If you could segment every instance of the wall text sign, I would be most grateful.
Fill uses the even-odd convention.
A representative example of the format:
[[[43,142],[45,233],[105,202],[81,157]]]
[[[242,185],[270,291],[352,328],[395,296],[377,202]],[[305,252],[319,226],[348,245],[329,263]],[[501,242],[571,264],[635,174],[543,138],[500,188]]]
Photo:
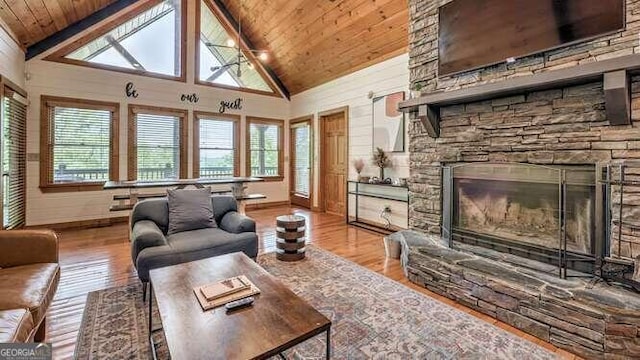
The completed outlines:
[[[243,99],[242,98],[238,98],[232,101],[224,101],[224,100],[220,102],[219,113],[225,113],[227,109],[228,110],[241,110],[242,108],[242,103]]]
[[[197,103],[199,100],[199,98],[196,93],[191,93],[193,94],[182,94],[181,97],[181,101],[186,102],[193,103]]]
[[[133,83],[132,82],[128,82],[125,87],[125,92],[127,97],[139,98],[138,97],[139,95]]]

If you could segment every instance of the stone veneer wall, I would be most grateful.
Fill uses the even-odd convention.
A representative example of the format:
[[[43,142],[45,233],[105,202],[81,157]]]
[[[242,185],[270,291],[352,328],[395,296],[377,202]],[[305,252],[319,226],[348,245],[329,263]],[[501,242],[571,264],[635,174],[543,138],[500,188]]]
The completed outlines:
[[[540,164],[593,164],[597,162],[614,163],[628,159],[640,159],[640,76],[632,82],[632,125],[610,126],[605,116],[602,82],[532,93],[480,102],[442,108],[441,135],[438,139],[430,138],[419,121],[412,121],[410,128],[410,228],[439,234],[441,221],[441,188],[440,165],[449,162],[520,162]],[[638,37],[640,30],[640,0],[627,0],[626,30],[594,40],[520,59],[511,64],[501,64],[449,77],[437,77],[438,51],[438,7],[450,1],[446,0],[433,1],[410,0],[410,79],[412,84],[423,84],[423,92],[449,90],[592,62],[640,52]],[[640,212],[640,187],[628,187],[625,193],[625,205],[631,205],[622,216],[626,219],[635,219]],[[624,229],[624,239],[634,243],[635,249],[623,242],[622,255],[640,254],[640,231]],[[614,189],[614,206],[619,197]]]

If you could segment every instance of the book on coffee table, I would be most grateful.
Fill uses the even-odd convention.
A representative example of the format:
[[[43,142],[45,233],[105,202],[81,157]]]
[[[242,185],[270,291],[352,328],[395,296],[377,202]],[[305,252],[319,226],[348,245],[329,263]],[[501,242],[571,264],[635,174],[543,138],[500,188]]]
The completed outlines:
[[[229,295],[233,293],[241,291],[250,288],[250,284],[248,280],[243,276],[239,276],[227,279],[226,279],[213,284],[205,285],[200,288],[202,295],[209,301]]]
[[[260,291],[246,276],[242,275],[232,278],[223,280],[218,282],[197,287],[193,289],[194,292],[204,311],[224,305],[232,301],[238,300],[246,297],[255,295],[260,293]]]

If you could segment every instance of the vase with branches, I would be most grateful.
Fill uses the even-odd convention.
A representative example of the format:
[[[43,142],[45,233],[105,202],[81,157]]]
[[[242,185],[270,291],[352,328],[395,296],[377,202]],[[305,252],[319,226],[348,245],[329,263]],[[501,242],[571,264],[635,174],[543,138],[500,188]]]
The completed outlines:
[[[364,168],[365,164],[363,159],[359,158],[360,159],[354,159],[352,163],[357,174],[357,181],[361,182],[361,173]]]
[[[391,166],[391,160],[384,150],[378,146],[374,152],[372,160],[373,160],[374,165],[378,167],[380,172],[380,181],[384,181],[384,169]]]

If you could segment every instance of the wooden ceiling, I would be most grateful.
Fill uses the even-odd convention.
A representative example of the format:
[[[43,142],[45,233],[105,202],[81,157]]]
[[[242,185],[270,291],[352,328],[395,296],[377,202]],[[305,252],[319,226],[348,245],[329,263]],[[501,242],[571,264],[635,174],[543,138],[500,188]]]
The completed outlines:
[[[243,32],[257,48],[270,50],[272,56],[268,64],[285,85],[291,94],[295,94],[360,69],[406,52],[408,44],[408,0],[221,0],[237,20],[239,16],[240,2],[245,6],[242,14]]]
[[[240,17],[240,3],[245,7],[242,13],[243,32],[256,48],[269,50],[271,55],[267,64],[285,85],[292,95],[360,69],[406,52],[408,43],[408,9],[407,0],[215,0],[224,4],[235,19]],[[0,16],[17,36],[20,43],[28,47],[119,0],[0,0]]]
[[[36,43],[78,21],[83,19],[117,0],[0,0],[0,16],[15,34],[20,42],[25,48]]]

